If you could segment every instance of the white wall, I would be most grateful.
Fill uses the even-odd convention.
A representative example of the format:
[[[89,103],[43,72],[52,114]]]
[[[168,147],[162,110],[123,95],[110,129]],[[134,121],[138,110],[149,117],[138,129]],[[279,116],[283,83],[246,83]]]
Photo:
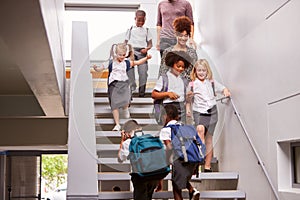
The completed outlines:
[[[268,18],[268,16],[287,1],[281,0],[255,0],[251,1],[241,0],[229,0],[225,1],[215,0],[200,0],[195,2],[197,25],[196,29],[199,33],[203,50],[209,55],[226,85],[230,88],[237,107],[249,133],[262,159],[274,185],[279,191],[280,199],[299,199],[299,190],[293,190],[285,184],[281,184],[279,177],[292,176],[286,168],[286,174],[280,174],[278,169],[279,147],[276,141],[281,140],[300,139],[299,128],[295,120],[300,114],[298,109],[300,102],[298,96],[272,104],[271,102],[299,93],[300,80],[298,77],[300,73],[299,63],[300,59],[300,44],[298,36],[300,32],[299,23],[300,16],[299,12],[300,6],[300,1],[290,1],[273,15]],[[275,198],[250,147],[230,106],[228,106],[226,121],[222,135],[218,140],[215,148],[217,156],[220,162],[220,171],[236,171],[240,172],[239,188],[246,192],[247,200],[255,200],[260,199],[271,200]]]

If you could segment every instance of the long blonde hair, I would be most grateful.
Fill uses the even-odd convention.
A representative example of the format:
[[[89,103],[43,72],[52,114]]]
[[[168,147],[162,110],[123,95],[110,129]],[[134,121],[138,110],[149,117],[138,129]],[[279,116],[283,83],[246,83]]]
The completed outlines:
[[[196,71],[197,67],[202,66],[206,68],[207,72],[207,76],[206,78],[210,80],[214,79],[213,78],[212,70],[211,69],[207,60],[205,59],[200,59],[195,63],[190,75],[191,80],[194,81],[198,78],[197,77]]]

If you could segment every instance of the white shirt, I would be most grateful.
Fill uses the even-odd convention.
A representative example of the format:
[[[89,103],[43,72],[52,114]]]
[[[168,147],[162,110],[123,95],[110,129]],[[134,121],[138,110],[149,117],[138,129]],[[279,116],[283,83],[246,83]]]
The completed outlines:
[[[149,29],[145,28],[144,26],[140,27],[134,26],[131,27],[133,28],[128,29],[126,33],[125,40],[128,40],[128,44],[130,44],[135,48],[146,48],[147,46],[147,42],[151,40],[152,40],[152,36]]]
[[[126,161],[129,154],[129,147],[131,140],[132,139],[128,139],[124,141],[123,141],[121,149],[119,151],[119,159],[124,162],[125,161]]]
[[[112,64],[112,70],[110,74],[108,84],[110,84],[112,82],[116,80],[119,81],[124,81],[128,80],[128,78],[126,70],[127,68],[125,60],[121,62],[116,61],[114,60]],[[108,65],[106,65],[106,68],[108,68]]]
[[[126,161],[129,154],[129,147],[131,140],[131,138],[130,138],[126,139],[126,140],[122,142],[122,146],[119,151],[119,159],[124,162],[125,161]],[[136,136],[141,136],[143,134],[142,131],[136,131]],[[131,135],[132,138],[134,135],[134,131]]]
[[[183,102],[185,101],[184,82],[180,76],[175,76],[172,72],[171,74],[170,69],[166,74],[168,78],[168,92],[173,92],[179,95],[180,96],[179,98],[175,100],[171,100],[170,98],[165,98],[163,101],[163,103],[179,102]],[[163,87],[163,81],[162,76],[160,76],[154,88],[154,90],[161,91]]]
[[[193,82],[194,83],[190,82],[187,89],[187,92],[191,90],[192,83],[193,85],[194,100],[193,105],[193,110],[202,113],[207,113],[207,110],[212,108],[216,103],[216,98],[214,95],[211,81],[207,79],[206,78],[203,82],[198,79],[197,79]],[[215,91],[216,92],[222,92],[225,88],[225,86],[224,86],[215,80],[214,79]]]
[[[170,140],[171,142],[171,128],[169,127],[165,127],[161,129],[160,134],[160,138],[162,141],[166,140]],[[175,124],[179,123],[175,120],[172,120],[168,122],[166,126]]]

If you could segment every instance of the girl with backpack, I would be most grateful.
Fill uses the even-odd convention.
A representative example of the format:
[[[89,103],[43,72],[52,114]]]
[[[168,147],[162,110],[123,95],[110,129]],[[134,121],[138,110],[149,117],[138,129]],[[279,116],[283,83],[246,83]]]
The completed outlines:
[[[216,125],[218,121],[218,115],[216,97],[216,92],[224,93],[222,94],[226,97],[230,97],[230,93],[228,89],[217,81],[213,79],[213,75],[210,67],[208,61],[204,59],[199,59],[195,64],[190,76],[192,81],[189,84],[187,90],[187,99],[186,108],[187,116],[191,117],[193,114],[194,123],[196,127],[198,132],[201,134],[201,138],[205,138],[206,151],[207,153],[205,161],[204,172],[212,172],[211,167],[211,161],[213,154],[213,148],[212,139]]]
[[[130,114],[128,109],[131,97],[131,93],[129,87],[129,83],[127,73],[128,70],[136,65],[140,65],[144,63],[149,59],[151,59],[151,55],[147,55],[147,56],[139,60],[128,59],[126,58],[131,56],[130,53],[133,53],[131,46],[127,44],[123,43],[119,43],[117,44],[113,44],[111,48],[111,53],[109,63],[109,65],[105,67],[103,64],[101,67],[93,66],[95,71],[101,71],[106,68],[108,68],[109,72],[107,84],[108,84],[108,92],[109,100],[114,120],[116,125],[114,126],[113,131],[120,131],[121,129],[119,117],[119,108],[123,108],[124,118],[130,118]]]
[[[181,76],[184,71],[190,64],[190,56],[183,51],[172,51],[167,53],[165,60],[165,62],[169,69],[167,73],[160,76],[152,92],[152,98],[156,100],[161,98],[163,101],[163,105],[171,104],[175,106],[178,110],[179,114],[179,120],[185,123],[186,119],[185,112],[185,99],[186,87],[188,83],[187,79]]]

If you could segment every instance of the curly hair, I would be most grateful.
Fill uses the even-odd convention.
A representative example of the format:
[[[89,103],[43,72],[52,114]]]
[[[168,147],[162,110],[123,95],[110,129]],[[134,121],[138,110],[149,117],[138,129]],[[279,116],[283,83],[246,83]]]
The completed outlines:
[[[173,67],[174,64],[180,61],[182,61],[184,63],[184,67],[187,68],[191,65],[191,58],[186,52],[182,51],[170,51],[172,52],[168,52],[165,58],[165,64],[170,67]]]
[[[181,32],[186,31],[188,35],[189,36],[190,36],[191,30],[192,21],[191,21],[189,17],[185,16],[180,16],[182,17],[178,17],[174,19],[173,23],[173,27],[176,33],[183,33]]]

